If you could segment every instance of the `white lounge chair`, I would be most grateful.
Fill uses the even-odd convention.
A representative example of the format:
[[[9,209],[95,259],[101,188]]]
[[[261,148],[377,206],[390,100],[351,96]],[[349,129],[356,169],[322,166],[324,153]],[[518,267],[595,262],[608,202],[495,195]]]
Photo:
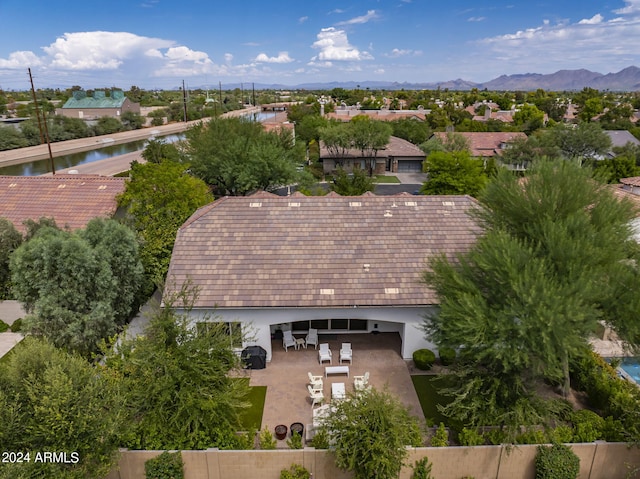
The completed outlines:
[[[283,345],[284,349],[288,352],[288,347],[294,347],[294,349],[297,349],[297,344],[295,339],[293,336],[291,331],[284,331],[283,334]]]
[[[369,387],[368,383],[369,379],[369,372],[365,372],[364,375],[360,376],[354,376],[354,387],[356,391],[362,391],[368,389]]]
[[[308,372],[309,383],[312,387],[314,389],[318,389],[322,390],[323,386],[323,376],[315,376],[310,373],[312,372]]]
[[[340,364],[348,360],[352,365],[352,354],[351,343],[342,343],[342,346],[340,350],[340,356],[339,360]]]
[[[323,392],[318,390],[314,390],[310,385],[307,386],[312,402],[312,407],[316,405],[316,404],[320,404],[324,401],[324,397]]]
[[[317,329],[311,328],[310,327],[307,335],[305,339],[305,342],[307,347],[312,344],[314,345],[314,349],[317,349],[318,342],[318,338]]]
[[[329,361],[330,365],[332,361],[332,353],[329,347],[328,343],[323,343],[319,345],[320,347],[318,354],[319,354],[319,361],[321,365],[324,361]]]

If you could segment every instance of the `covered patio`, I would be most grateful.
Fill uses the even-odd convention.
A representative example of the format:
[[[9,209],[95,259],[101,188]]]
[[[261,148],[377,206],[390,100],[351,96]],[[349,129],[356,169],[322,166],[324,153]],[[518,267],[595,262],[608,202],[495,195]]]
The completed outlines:
[[[400,337],[396,332],[375,334],[319,334],[319,342],[329,344],[333,357],[331,366],[339,365],[339,351],[343,342],[351,342],[353,354],[352,364],[345,362],[349,367],[349,377],[345,374],[330,375],[323,380],[324,404],[331,403],[331,384],[344,382],[347,394],[354,392],[353,377],[369,371],[370,375],[369,384],[378,389],[388,388],[389,392],[398,398],[424,424],[424,416],[411,380],[407,363],[400,355],[401,342]],[[308,373],[324,377],[326,362],[321,365],[318,360],[318,352],[314,347],[284,350],[281,340],[272,340],[272,359],[265,369],[257,370],[245,370],[245,374],[250,378],[250,386],[268,386],[263,413],[262,427],[268,427],[272,433],[276,425],[282,424],[288,427],[295,422],[300,422],[306,427],[312,423],[312,406],[307,389]],[[286,447],[286,441],[278,441],[278,447]],[[295,337],[305,337],[301,334]]]

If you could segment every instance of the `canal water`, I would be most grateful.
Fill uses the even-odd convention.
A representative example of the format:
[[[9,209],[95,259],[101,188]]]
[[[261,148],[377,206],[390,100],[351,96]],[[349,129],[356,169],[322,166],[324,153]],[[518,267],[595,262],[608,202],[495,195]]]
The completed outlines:
[[[98,149],[53,158],[56,171],[72,168],[76,166],[125,154],[130,153],[144,149],[147,140],[140,140],[132,142],[103,147]],[[0,175],[21,176],[35,176],[44,174],[50,172],[49,159],[9,166],[0,168]],[[249,115],[254,121],[267,121],[275,118],[276,114],[268,112],[262,112]],[[167,142],[173,142],[184,138],[185,134],[179,134],[157,137]]]
[[[144,149],[147,139],[120,144],[108,146],[93,150],[53,158],[56,171],[71,168],[80,165],[138,151]],[[49,159],[14,165],[0,168],[0,175],[21,176],[35,176],[44,174],[50,172],[50,168]],[[169,135],[157,138],[170,143],[184,138],[184,134],[178,134],[174,135]]]

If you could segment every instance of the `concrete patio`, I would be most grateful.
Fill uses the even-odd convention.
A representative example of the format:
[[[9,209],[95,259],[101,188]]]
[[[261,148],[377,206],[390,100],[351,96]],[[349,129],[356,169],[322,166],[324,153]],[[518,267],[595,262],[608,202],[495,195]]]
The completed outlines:
[[[424,416],[410,376],[407,364],[400,355],[400,336],[396,333],[382,333],[377,335],[369,334],[319,335],[319,343],[329,343],[333,355],[332,366],[339,365],[339,352],[342,342],[351,342],[353,351],[353,364],[349,365],[349,377],[343,374],[330,376],[323,381],[325,404],[331,403],[331,384],[336,383],[345,383],[347,394],[353,392],[353,375],[363,375],[367,370],[370,374],[369,384],[378,390],[386,387],[424,424]],[[290,347],[286,353],[280,340],[272,340],[272,359],[263,370],[246,370],[245,374],[250,378],[250,386],[267,386],[267,390],[262,423],[262,427],[268,427],[272,433],[276,425],[283,424],[288,427],[295,422],[300,422],[306,426],[312,423],[312,407],[307,388],[308,380],[307,373],[324,376],[327,362],[320,366],[318,359],[318,351],[311,346],[307,349],[301,347],[298,351]],[[286,441],[279,441],[278,447],[286,447]],[[303,333],[295,337],[304,337]]]

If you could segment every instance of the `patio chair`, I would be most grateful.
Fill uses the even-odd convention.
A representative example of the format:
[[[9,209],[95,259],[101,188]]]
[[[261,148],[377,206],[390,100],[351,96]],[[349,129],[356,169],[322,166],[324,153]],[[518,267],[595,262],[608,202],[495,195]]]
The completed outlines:
[[[342,346],[340,350],[340,356],[339,360],[340,364],[348,360],[352,365],[352,354],[351,343],[342,343]]]
[[[312,372],[308,372],[309,383],[312,387],[314,389],[322,389],[323,387],[323,376],[315,376],[310,373]]]
[[[283,345],[284,349],[288,352],[288,347],[294,347],[294,349],[297,349],[297,346],[295,338],[293,336],[291,331],[284,331],[283,334]]]
[[[321,405],[324,400],[324,396],[322,391],[318,390],[314,390],[310,385],[307,386],[312,402],[312,407],[313,407],[317,404]]]
[[[369,385],[368,386],[369,376],[369,372],[365,372],[364,375],[360,376],[354,376],[354,387],[356,391],[362,391],[366,389],[368,389]]]
[[[332,353],[330,349],[329,348],[329,344],[327,343],[323,343],[318,346],[320,346],[319,353],[319,361],[321,365],[324,361],[329,361],[330,365],[332,362]]]
[[[306,346],[308,346],[312,344],[314,345],[314,349],[317,349],[318,343],[318,338],[317,329],[311,328],[310,327],[307,335],[305,339]]]

